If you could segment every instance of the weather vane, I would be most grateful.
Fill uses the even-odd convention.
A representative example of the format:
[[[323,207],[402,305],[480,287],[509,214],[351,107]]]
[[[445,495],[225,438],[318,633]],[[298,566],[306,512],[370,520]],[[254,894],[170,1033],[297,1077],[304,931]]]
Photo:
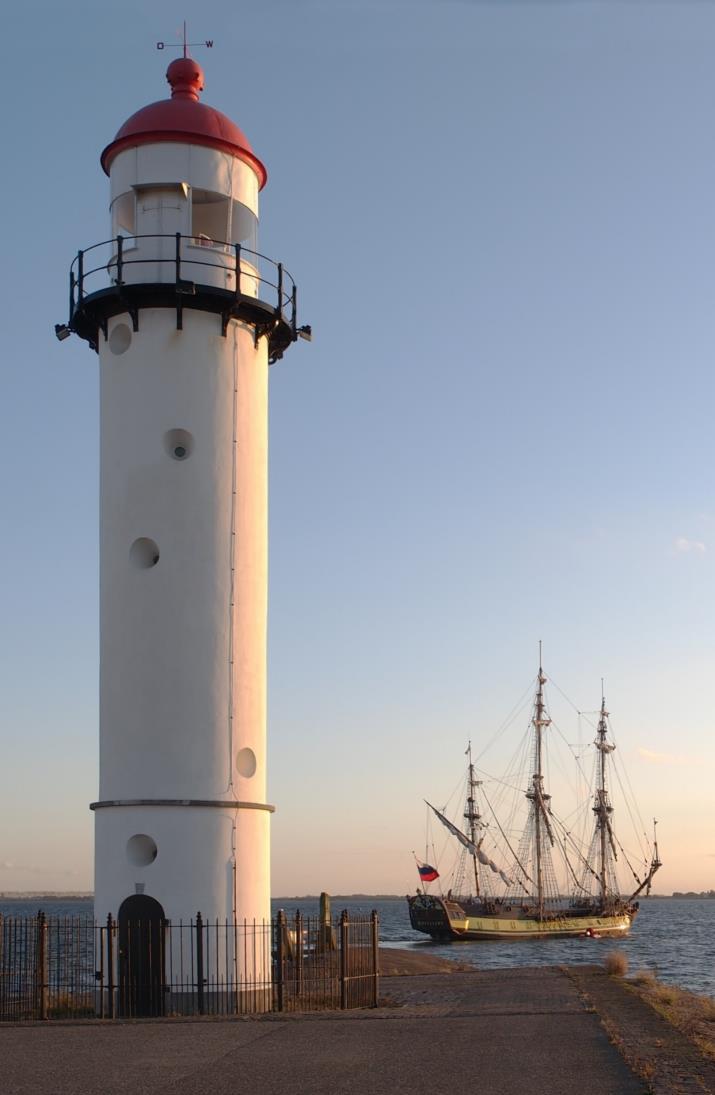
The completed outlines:
[[[183,32],[177,32],[178,35],[183,37],[183,43],[167,43],[163,41],[156,42],[156,49],[161,50],[168,48],[183,48],[183,56],[188,57],[187,51],[189,47],[202,46],[208,48],[213,48],[213,40],[207,40],[191,43],[187,41],[186,20],[183,23]]]

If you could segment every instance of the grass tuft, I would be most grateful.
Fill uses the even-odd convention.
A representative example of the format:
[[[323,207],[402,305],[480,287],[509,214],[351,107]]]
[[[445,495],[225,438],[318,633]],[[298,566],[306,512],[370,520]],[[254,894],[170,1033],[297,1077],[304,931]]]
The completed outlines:
[[[628,970],[628,959],[625,953],[621,951],[611,951],[605,956],[604,965],[607,973],[611,976],[624,977]]]

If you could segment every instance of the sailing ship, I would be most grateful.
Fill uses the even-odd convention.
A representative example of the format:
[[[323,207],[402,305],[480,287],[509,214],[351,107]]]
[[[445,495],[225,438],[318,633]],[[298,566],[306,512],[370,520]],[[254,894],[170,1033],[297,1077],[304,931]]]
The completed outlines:
[[[545,786],[545,732],[551,724],[543,688],[547,682],[540,663],[530,723],[532,771],[524,793],[528,804],[526,824],[517,843],[506,823],[505,828],[493,810],[490,816],[481,813],[479,798],[482,781],[478,780],[469,743],[464,827],[460,828],[441,811],[427,802],[428,808],[460,844],[462,853],[453,888],[441,896],[427,891],[426,885],[407,897],[411,927],[438,940],[509,940],[596,936],[622,937],[628,933],[639,908],[638,896],[649,893],[653,876],[660,867],[655,826],[652,849],[635,868],[631,856],[618,844],[607,777],[615,746],[609,737],[609,717],[603,692],[595,739],[596,756],[594,785],[590,799],[594,817],[589,844],[583,847],[569,828],[558,821]],[[634,886],[625,896],[619,891],[616,869],[620,853],[632,873]],[[566,894],[560,892],[554,861],[556,851],[561,851],[570,881]],[[437,870],[426,862],[420,869],[422,883],[440,877]],[[486,847],[499,847],[502,861],[497,863]]]

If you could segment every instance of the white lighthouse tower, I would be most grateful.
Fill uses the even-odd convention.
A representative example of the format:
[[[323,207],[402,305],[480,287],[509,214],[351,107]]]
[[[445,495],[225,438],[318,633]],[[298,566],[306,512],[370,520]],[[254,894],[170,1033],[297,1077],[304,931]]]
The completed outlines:
[[[72,267],[69,323],[57,327],[58,338],[75,331],[99,353],[101,398],[100,788],[95,810],[95,916],[123,921],[186,922],[200,912],[204,918],[252,923],[270,920],[269,823],[273,807],[266,802],[267,434],[267,369],[298,336],[309,337],[309,328],[297,328],[295,284],[283,268],[257,254],[258,196],[267,174],[241,130],[223,114],[199,101],[204,75],[196,61],[185,55],[168,65],[171,97],[145,107],[130,117],[100,156],[111,185],[111,240],[80,252]]]

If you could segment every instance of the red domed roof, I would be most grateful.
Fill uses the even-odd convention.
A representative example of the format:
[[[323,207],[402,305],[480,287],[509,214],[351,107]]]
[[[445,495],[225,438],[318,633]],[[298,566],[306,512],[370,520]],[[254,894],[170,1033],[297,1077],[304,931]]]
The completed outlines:
[[[144,144],[163,142],[176,142],[201,145],[227,152],[239,158],[252,167],[258,177],[260,189],[264,186],[267,179],[266,169],[253,152],[250,144],[240,129],[223,113],[199,101],[199,94],[204,84],[202,68],[192,58],[183,57],[173,60],[167,70],[166,77],[172,88],[171,98],[152,103],[132,115],[119,130],[114,139],[102,152],[101,164],[107,175],[114,156],[125,149]]]

